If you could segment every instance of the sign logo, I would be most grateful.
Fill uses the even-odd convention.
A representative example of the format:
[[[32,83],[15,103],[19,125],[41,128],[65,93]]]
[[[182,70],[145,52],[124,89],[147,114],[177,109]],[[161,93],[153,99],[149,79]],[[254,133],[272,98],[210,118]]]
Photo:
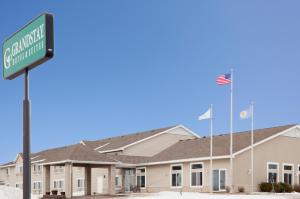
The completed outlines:
[[[5,79],[12,79],[17,76],[23,73],[27,67],[30,69],[45,61],[53,56],[53,16],[49,14],[43,14],[31,22],[26,26],[6,40],[3,45],[3,75]]]
[[[9,69],[11,66],[11,59],[10,48],[7,48],[4,53],[4,65],[5,69]]]

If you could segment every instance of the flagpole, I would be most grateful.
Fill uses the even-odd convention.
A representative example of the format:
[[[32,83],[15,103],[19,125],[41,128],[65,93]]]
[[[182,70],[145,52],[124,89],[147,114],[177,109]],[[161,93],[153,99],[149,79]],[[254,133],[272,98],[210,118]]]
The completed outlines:
[[[233,193],[233,80],[234,82],[233,75],[233,69],[231,69],[231,90],[230,88],[231,94],[231,102],[230,121],[230,193]]]
[[[212,165],[213,147],[213,106],[211,103],[210,110],[211,110],[210,113],[211,113],[210,116],[210,191],[212,194],[213,190],[213,176]]]
[[[253,188],[254,182],[254,151],[253,147],[254,141],[254,102],[251,102],[251,193],[253,193],[254,189],[253,191],[254,186]]]

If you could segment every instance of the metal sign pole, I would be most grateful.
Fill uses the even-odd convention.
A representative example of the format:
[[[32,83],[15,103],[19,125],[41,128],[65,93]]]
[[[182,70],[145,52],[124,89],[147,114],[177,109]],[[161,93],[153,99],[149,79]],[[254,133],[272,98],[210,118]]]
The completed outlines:
[[[31,199],[31,165],[30,134],[30,112],[29,89],[29,70],[30,70],[50,59],[54,56],[54,46],[53,23],[53,15],[48,13],[44,13],[32,20],[25,26],[5,40],[2,46],[3,52],[2,56],[3,62],[3,75],[4,79],[13,79],[24,73],[24,89],[23,112],[23,199]],[[18,50],[15,50],[15,44],[19,44]],[[27,38],[34,38],[32,41]]]
[[[30,148],[30,111],[29,90],[29,85],[28,68],[25,69],[25,74],[24,78],[25,82],[24,87],[25,85],[24,91],[23,110],[23,173],[23,199],[30,199],[31,197],[31,169]]]

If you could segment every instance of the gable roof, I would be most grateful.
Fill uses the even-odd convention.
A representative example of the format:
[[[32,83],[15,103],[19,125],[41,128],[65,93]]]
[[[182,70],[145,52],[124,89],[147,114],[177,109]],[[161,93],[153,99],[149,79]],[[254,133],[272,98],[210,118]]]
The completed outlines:
[[[210,156],[210,137],[205,137],[207,138],[202,138],[186,140],[182,140],[168,148],[156,155],[149,161],[145,162],[146,163],[152,162],[150,163],[178,160],[198,158],[206,158]],[[224,157],[230,155],[230,134],[221,134],[223,135],[213,136],[213,157]],[[261,129],[254,130],[254,143],[257,143],[288,129],[297,125],[287,125],[285,126],[281,126],[269,128]],[[246,132],[233,133],[233,153],[235,153],[250,146],[251,146],[251,131],[244,131]]]
[[[82,161],[89,162],[106,163],[110,163],[115,164],[121,161],[131,164],[148,160],[148,157],[143,157],[121,156],[117,158],[111,154],[99,153],[97,150],[101,151],[99,152],[110,150],[122,150],[122,148],[127,147],[134,144],[169,131],[179,127],[185,129],[188,133],[192,134],[196,137],[199,137],[191,131],[185,127],[181,125],[173,126],[145,131],[121,136],[113,137],[95,141],[82,141],[78,144],[71,145],[67,146],[54,148],[46,150],[31,154],[31,159],[33,163],[37,162],[41,164],[58,163],[65,161],[75,161],[79,162]],[[2,165],[2,167],[16,163],[14,162],[10,162]],[[18,156],[23,154],[19,154]]]
[[[95,150],[97,150],[101,152],[118,151],[119,151],[126,147],[135,143],[151,137],[180,126],[181,128],[181,125],[178,125],[174,126],[166,127],[164,128],[154,129],[146,131],[130,134],[114,137],[112,137],[95,141],[81,141],[85,144]]]
[[[89,148],[82,144],[75,144],[73,145],[46,150],[33,154],[32,153],[32,157],[37,157],[33,160],[36,161],[42,161],[42,165],[43,164],[54,162],[68,161],[77,162],[91,162],[112,163],[117,163],[117,161],[116,161],[104,154],[101,154]]]
[[[124,147],[136,142],[156,136],[169,130],[179,127],[186,128],[180,125],[178,126],[168,127],[122,136],[95,141],[84,141],[77,144],[45,150],[31,155],[32,163],[37,162],[41,164],[60,163],[70,161],[76,163],[83,162],[107,164],[127,164],[136,165],[159,164],[176,161],[196,159],[207,159],[210,154],[210,137],[198,138],[180,141],[152,157],[120,155],[100,153],[93,149],[99,144],[103,144],[102,148],[107,149],[111,148]],[[254,145],[257,145],[283,133],[284,132],[298,125],[288,125],[282,126],[254,130]],[[214,158],[228,158],[230,154],[230,134],[224,134],[213,137],[213,154]],[[233,133],[233,153],[236,154],[241,152],[248,148],[251,144],[251,131],[243,131],[245,132]],[[15,161],[1,165],[1,167],[7,167],[15,164]]]

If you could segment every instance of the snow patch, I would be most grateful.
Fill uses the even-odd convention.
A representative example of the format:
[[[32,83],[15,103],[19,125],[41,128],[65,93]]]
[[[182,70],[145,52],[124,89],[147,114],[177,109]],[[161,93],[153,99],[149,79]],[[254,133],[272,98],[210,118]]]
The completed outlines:
[[[0,186],[0,199],[22,199],[23,197],[23,191],[21,189],[12,187],[4,186]],[[38,197],[33,195],[32,195],[31,199],[38,199]]]
[[[299,199],[300,197],[300,193],[282,194],[255,194],[251,195],[247,194],[223,194],[219,193],[215,194],[204,193],[186,192],[181,192],[183,193],[177,192],[158,192],[160,193],[155,193],[142,196],[136,196],[138,195],[128,198],[131,199]]]

